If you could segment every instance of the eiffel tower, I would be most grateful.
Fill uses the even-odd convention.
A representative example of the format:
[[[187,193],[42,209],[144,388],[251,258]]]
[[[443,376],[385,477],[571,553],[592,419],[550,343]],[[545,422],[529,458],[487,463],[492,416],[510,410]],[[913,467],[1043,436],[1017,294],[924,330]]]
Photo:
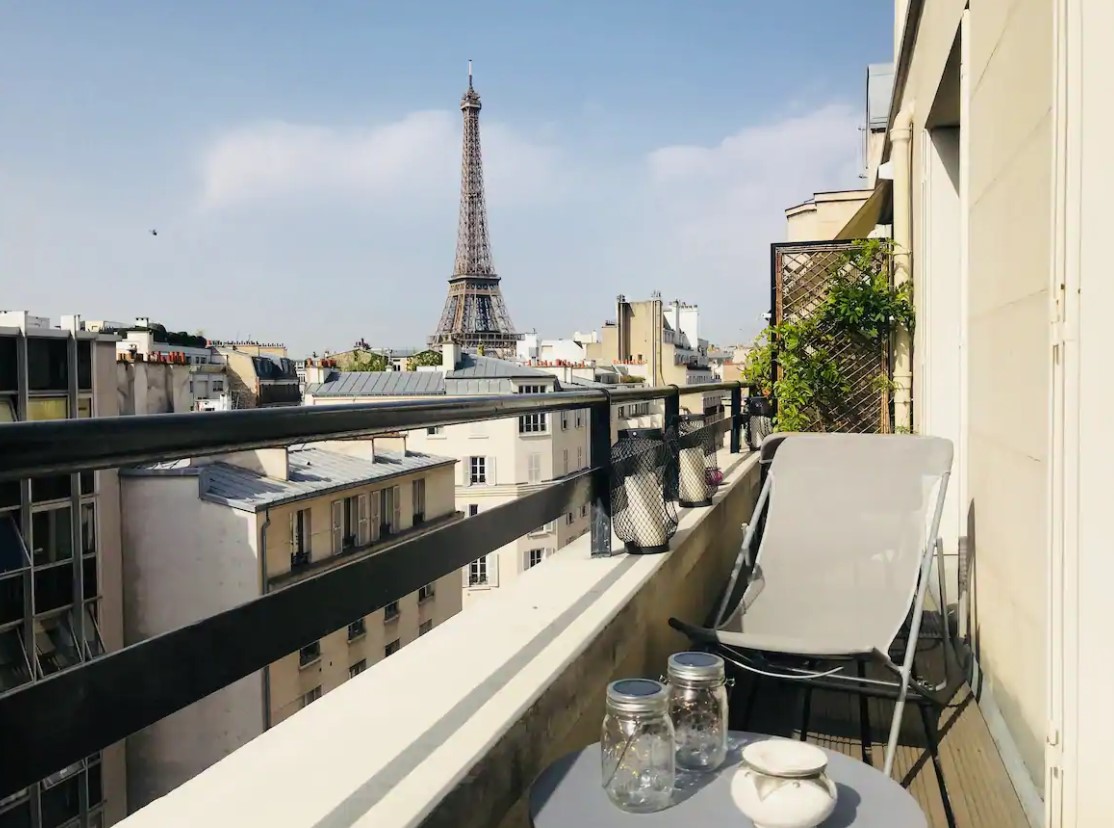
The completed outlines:
[[[480,97],[473,87],[471,61],[469,61],[468,89],[462,97],[460,107],[463,114],[463,137],[460,208],[454,269],[449,281],[449,291],[436,332],[428,339],[431,346],[453,343],[466,348],[482,347],[489,351],[513,353],[522,334],[515,333],[499,287],[500,280],[493,267],[485,204],[479,124]]]

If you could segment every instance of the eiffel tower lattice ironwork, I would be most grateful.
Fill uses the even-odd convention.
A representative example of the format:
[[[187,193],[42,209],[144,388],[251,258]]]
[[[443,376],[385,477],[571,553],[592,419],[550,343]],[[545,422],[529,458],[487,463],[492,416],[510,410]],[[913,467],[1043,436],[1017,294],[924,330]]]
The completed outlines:
[[[473,88],[471,62],[469,62],[469,83],[460,105],[463,116],[463,137],[460,210],[454,270],[449,280],[449,293],[436,331],[429,339],[431,346],[451,343],[474,348],[481,346],[493,351],[513,351],[522,335],[515,332],[500,289],[500,279],[493,267],[484,193],[482,161],[479,126],[480,97]]]

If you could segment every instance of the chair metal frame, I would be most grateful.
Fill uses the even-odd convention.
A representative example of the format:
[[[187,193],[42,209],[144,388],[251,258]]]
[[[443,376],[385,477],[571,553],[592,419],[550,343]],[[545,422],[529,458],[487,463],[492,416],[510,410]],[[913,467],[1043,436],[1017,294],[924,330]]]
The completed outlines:
[[[866,698],[888,699],[896,702],[886,748],[883,771],[891,777],[906,703],[918,705],[949,826],[956,826],[939,756],[939,735],[937,725],[928,708],[944,709],[955,689],[949,664],[954,657],[948,615],[942,538],[938,534],[951,471],[941,475],[927,541],[921,555],[918,578],[906,623],[893,640],[907,639],[899,664],[888,652],[804,654],[788,652],[768,653],[731,646],[718,640],[715,634],[741,604],[744,617],[747,607],[747,589],[761,574],[761,548],[756,556],[753,547],[769,507],[775,476],[772,467],[764,479],[750,522],[744,525],[743,541],[726,588],[716,610],[711,627],[698,627],[670,618],[670,625],[688,636],[690,640],[716,652],[730,664],[760,679],[801,683],[805,688],[804,721],[799,738],[807,739],[811,690],[818,689],[851,693],[862,697],[861,714],[867,714]],[[933,685],[921,679],[915,669],[925,603],[935,561],[937,573],[936,596],[942,620],[942,637],[945,650],[943,680]],[[762,465],[770,466],[778,446],[787,435],[773,435],[763,443]],[[895,681],[868,678],[865,674],[869,662],[879,664],[894,675]],[[731,601],[745,569],[746,583],[736,602]],[[749,718],[756,687],[752,687],[744,718]],[[768,656],[778,656],[795,663],[772,663]],[[837,663],[835,669],[817,669],[821,664]],[[868,724],[864,723],[863,749],[865,754]],[[851,676],[843,671],[854,664],[856,672]]]

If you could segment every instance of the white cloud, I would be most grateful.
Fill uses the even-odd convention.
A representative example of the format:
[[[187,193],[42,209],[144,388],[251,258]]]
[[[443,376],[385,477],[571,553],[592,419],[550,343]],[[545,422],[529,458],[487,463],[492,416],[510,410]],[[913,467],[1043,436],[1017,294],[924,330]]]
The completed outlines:
[[[244,125],[222,134],[205,152],[202,159],[202,205],[211,209],[253,201],[351,193],[364,200],[381,199],[401,200],[410,203],[450,197],[458,185],[460,154],[460,116],[446,111],[415,112],[395,122],[369,128],[346,128],[276,121]],[[513,203],[543,200],[563,190],[558,149],[531,140],[498,123],[484,124],[483,135],[488,196]],[[389,210],[395,201],[385,203]]]
[[[783,210],[812,196],[813,192],[858,186],[857,151],[859,115],[850,105],[830,104],[809,112],[744,128],[712,146],[682,145],[663,147],[647,154],[645,172],[661,227],[660,257],[678,273],[700,277],[710,291],[703,303],[722,298],[728,301],[709,308],[708,329],[730,339],[741,328],[752,333],[768,298],[768,259],[770,243],[785,240],[786,226]]]

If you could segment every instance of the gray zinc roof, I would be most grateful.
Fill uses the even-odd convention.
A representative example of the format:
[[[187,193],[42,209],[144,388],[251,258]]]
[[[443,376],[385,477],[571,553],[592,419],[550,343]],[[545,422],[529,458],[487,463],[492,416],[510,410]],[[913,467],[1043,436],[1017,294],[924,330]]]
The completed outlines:
[[[444,395],[445,391],[444,375],[439,371],[386,371],[382,372],[339,372],[335,377],[324,383],[307,385],[305,393],[317,397],[412,396]]]
[[[254,511],[305,498],[317,496],[356,485],[375,482],[419,470],[454,463],[451,458],[411,452],[405,453],[377,451],[375,460],[351,456],[318,448],[290,448],[288,455],[288,481],[267,477],[227,463],[217,463],[199,467],[199,493],[202,499],[224,504],[243,511]]]
[[[445,375],[448,379],[456,379],[547,378],[552,379],[553,375],[544,371],[528,366],[524,366],[505,360],[465,353],[463,354],[456,370]]]

